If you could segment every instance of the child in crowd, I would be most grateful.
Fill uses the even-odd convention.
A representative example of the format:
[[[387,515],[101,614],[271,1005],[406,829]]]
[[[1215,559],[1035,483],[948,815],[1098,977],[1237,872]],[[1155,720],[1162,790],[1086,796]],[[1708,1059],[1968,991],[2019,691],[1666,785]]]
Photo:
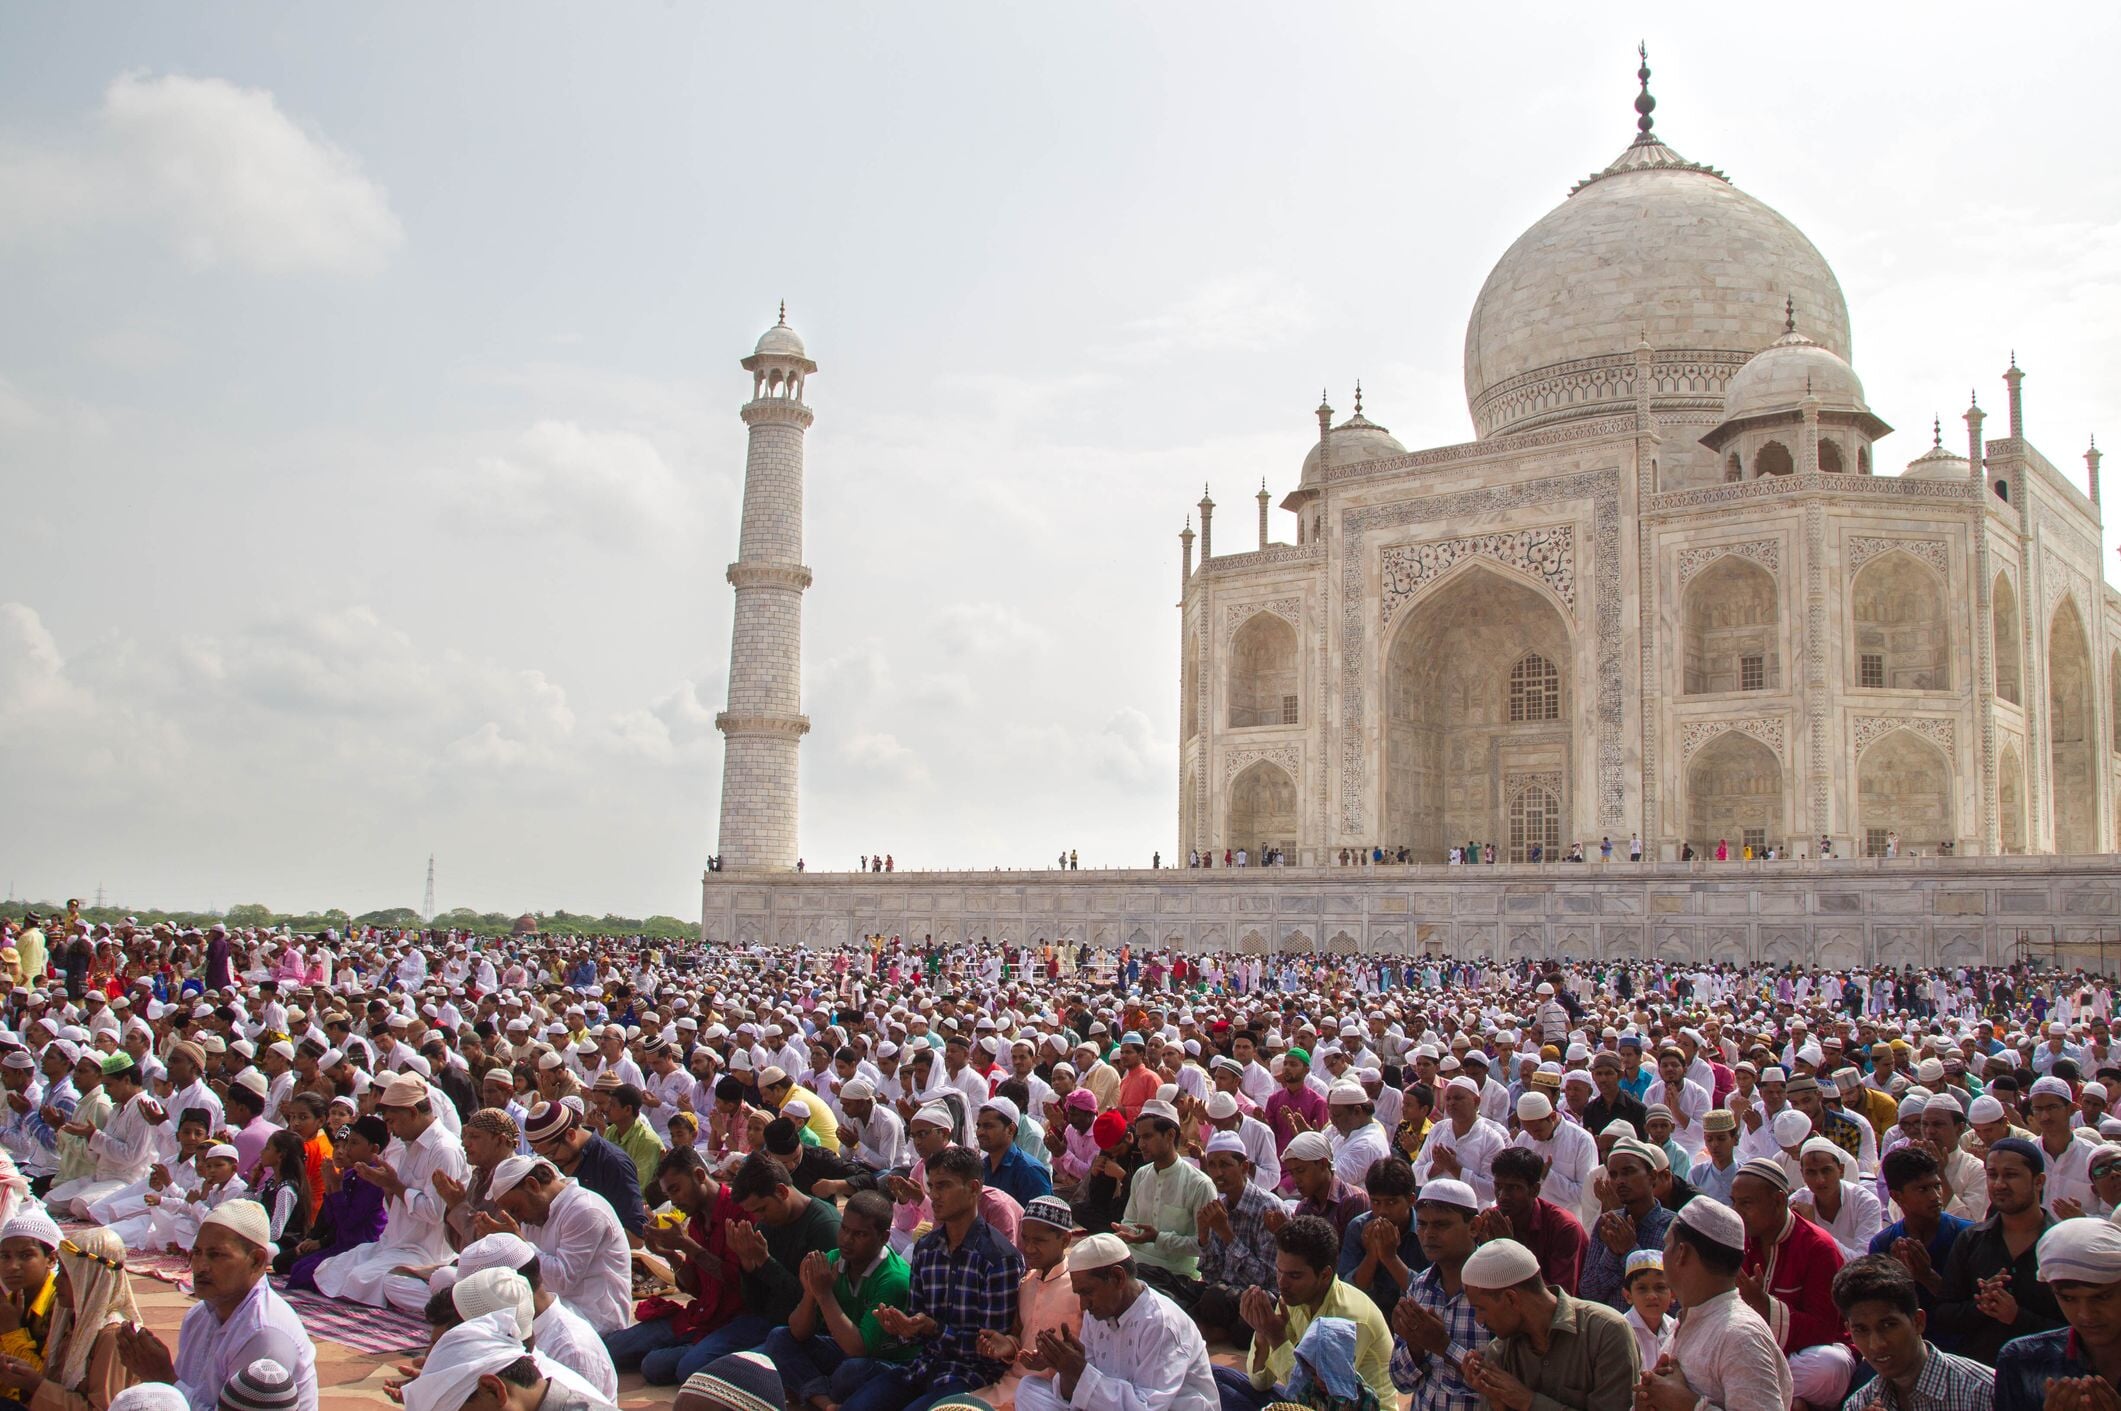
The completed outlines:
[[[180,1114],[177,1131],[178,1160],[170,1165],[155,1163],[146,1179],[146,1189],[136,1198],[113,1201],[105,1218],[109,1229],[123,1241],[127,1249],[148,1253],[160,1247],[154,1238],[153,1212],[166,1201],[181,1202],[201,1185],[198,1159],[215,1144],[210,1133],[211,1115],[207,1109],[191,1108]]]
[[[1077,1229],[1072,1209],[1063,1201],[1050,1195],[1035,1198],[1025,1206],[1017,1240],[1026,1262],[1026,1272],[1019,1290],[1017,1323],[1008,1334],[988,1329],[978,1334],[979,1353],[1010,1366],[997,1401],[1009,1399],[1024,1375],[1050,1371],[1036,1352],[1040,1333],[1063,1328],[1079,1336],[1084,1316],[1064,1260]]]
[[[1635,1338],[1644,1367],[1655,1367],[1662,1348],[1674,1331],[1675,1321],[1668,1315],[1674,1297],[1665,1275],[1662,1250],[1635,1250],[1627,1258],[1623,1281],[1623,1293],[1629,1305],[1626,1321]]]
[[[200,1180],[198,1186],[180,1197],[168,1191],[151,1197],[149,1247],[175,1254],[188,1254],[206,1215],[226,1201],[249,1196],[249,1188],[238,1174],[240,1155],[233,1145],[221,1143],[208,1147],[195,1161]]]

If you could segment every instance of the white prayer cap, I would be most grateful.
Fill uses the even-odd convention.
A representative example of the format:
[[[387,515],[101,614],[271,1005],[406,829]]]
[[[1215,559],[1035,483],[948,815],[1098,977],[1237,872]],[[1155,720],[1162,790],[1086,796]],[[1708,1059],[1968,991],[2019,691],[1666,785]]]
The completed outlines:
[[[1774,1117],[1772,1129],[1776,1142],[1782,1146],[1795,1146],[1801,1144],[1811,1129],[1810,1119],[1803,1113],[1788,1108]]]
[[[2093,1217],[2077,1217],[2056,1222],[2037,1243],[2038,1278],[2044,1282],[2072,1281],[2098,1285],[2121,1283],[2121,1228],[2110,1220]]]
[[[806,1124],[812,1113],[809,1104],[801,1099],[791,1099],[780,1107],[779,1115],[799,1125]]]
[[[949,1108],[944,1103],[932,1102],[921,1107],[914,1115],[909,1125],[918,1125],[923,1124],[947,1129],[953,1127],[953,1118]]]
[[[1922,1114],[1926,1109],[1927,1103],[1933,1100],[1931,1096],[1920,1093],[1912,1092],[1900,1100],[1897,1109],[1897,1116],[1902,1119]]]
[[[530,1155],[512,1154],[504,1159],[495,1166],[488,1187],[488,1198],[496,1200],[515,1188],[539,1162],[539,1158]]]
[[[1165,1100],[1159,1098],[1149,1100],[1143,1103],[1136,1119],[1147,1117],[1158,1118],[1175,1126],[1180,1125],[1178,1115],[1173,1105]]]
[[[1849,1174],[1848,1170],[1851,1159],[1845,1151],[1828,1138],[1821,1136],[1816,1136],[1804,1141],[1800,1149],[1800,1159],[1816,1153],[1823,1153],[1832,1157],[1840,1164],[1844,1178]]]
[[[421,1374],[403,1386],[403,1404],[407,1411],[459,1411],[477,1389],[479,1376],[495,1374],[526,1356],[514,1311],[497,1310],[463,1322],[437,1339],[424,1361]]]
[[[1099,1269],[1124,1263],[1132,1257],[1128,1247],[1117,1235],[1102,1233],[1088,1236],[1071,1245],[1066,1255],[1066,1267],[1070,1273]]]
[[[1284,1161],[1296,1160],[1325,1161],[1333,1158],[1329,1142],[1322,1133],[1312,1131],[1299,1133],[1291,1139],[1282,1154]]]
[[[56,1251],[63,1238],[61,1230],[41,1204],[29,1203],[0,1227],[0,1241],[11,1238],[27,1238]]]
[[[1537,1257],[1525,1246],[1513,1239],[1501,1238],[1482,1244],[1465,1263],[1461,1271],[1461,1281],[1468,1286],[1485,1290],[1499,1290],[1514,1287],[1540,1275],[1541,1269]],[[1424,1198],[1431,1198],[1424,1187]]]
[[[1761,1071],[1759,1075],[1759,1081],[1763,1083],[1787,1083],[1787,1072],[1779,1065],[1771,1065]]]
[[[1215,1120],[1226,1120],[1237,1115],[1239,1110],[1235,1097],[1228,1092],[1216,1092],[1210,1096],[1206,1104],[1206,1113],[1209,1118]]]
[[[2006,1115],[2005,1110],[2000,1100],[1990,1095],[1985,1094],[1974,1099],[1968,1110],[1969,1121],[1975,1123],[1990,1123],[2004,1120]]]
[[[1354,1081],[1343,1081],[1334,1084],[1329,1093],[1329,1106],[1357,1106],[1370,1104],[1372,1099],[1359,1083]]]
[[[1217,1132],[1209,1141],[1204,1149],[1205,1153],[1228,1152],[1249,1159],[1249,1154],[1241,1138],[1235,1132]]]
[[[1938,1093],[1922,1101],[1922,1108],[1924,1112],[1934,1111],[1945,1112],[1955,1117],[1965,1116],[1959,1097],[1950,1093]]]
[[[2067,1082],[2052,1075],[2039,1077],[2033,1084],[2030,1091],[2031,1098],[2046,1095],[2060,1098],[2066,1102],[2074,1100]]]
[[[459,1280],[489,1269],[502,1269],[517,1271],[537,1255],[536,1247],[520,1235],[506,1231],[498,1231],[467,1244],[459,1255],[455,1268]]]
[[[784,1070],[776,1065],[770,1065],[758,1072],[757,1081],[761,1089],[777,1085],[782,1082],[788,1081],[788,1076]]]
[[[1703,1195],[1696,1195],[1674,1217],[1712,1242],[1735,1251],[1742,1251],[1745,1243],[1745,1232],[1742,1219],[1730,1207]]]
[[[535,1300],[527,1279],[513,1268],[488,1268],[460,1277],[451,1290],[451,1299],[461,1318],[470,1319],[502,1311],[513,1317],[518,1328],[528,1327],[535,1319]]]
[[[1553,1115],[1553,1104],[1544,1094],[1537,1092],[1526,1092],[1517,1099],[1516,1114],[1521,1121],[1542,1120]]]
[[[109,1405],[110,1411],[189,1411],[189,1403],[182,1392],[172,1385],[164,1383],[140,1383],[126,1388],[112,1397]]]
[[[1021,1126],[1021,1113],[1014,1101],[1005,1097],[993,1096],[981,1104],[981,1111],[992,1111],[1013,1126]]]
[[[241,1156],[237,1148],[231,1144],[225,1143],[211,1145],[203,1155],[203,1159],[210,1160],[222,1159],[240,1162]]]
[[[1452,1090],[1464,1091],[1479,1097],[1481,1087],[1469,1078],[1459,1077],[1451,1080],[1447,1087]]]
[[[276,1252],[270,1231],[270,1218],[263,1205],[254,1199],[231,1199],[223,1202],[206,1215],[201,1223],[201,1229],[214,1226],[226,1228],[244,1241],[262,1248],[270,1255]]]
[[[859,1077],[849,1080],[842,1085],[840,1092],[841,1100],[873,1100],[875,1096],[874,1086],[868,1080]]]
[[[1433,1202],[1455,1206],[1474,1212],[1479,1211],[1479,1199],[1471,1186],[1463,1181],[1447,1178],[1436,1178],[1423,1183],[1417,1191],[1417,1203]]]

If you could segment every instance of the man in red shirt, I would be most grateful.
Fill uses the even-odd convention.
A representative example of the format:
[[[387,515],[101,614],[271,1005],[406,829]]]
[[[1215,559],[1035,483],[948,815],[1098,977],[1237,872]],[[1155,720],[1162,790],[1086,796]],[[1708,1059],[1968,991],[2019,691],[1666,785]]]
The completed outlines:
[[[1826,1230],[1789,1210],[1789,1174],[1773,1159],[1759,1158],[1743,1163],[1733,1180],[1731,1205],[1745,1226],[1746,1236],[1738,1289],[1743,1300],[1766,1320],[1788,1359],[1797,1400],[1812,1407],[1838,1406],[1845,1396],[1855,1363],[1846,1328],[1831,1294],[1833,1280],[1845,1259]]]
[[[1145,1042],[1141,1034],[1129,1031],[1122,1038],[1119,1050],[1119,1065],[1122,1076],[1117,1099],[1117,1107],[1130,1123],[1139,1115],[1143,1103],[1155,1097],[1162,1081],[1159,1075],[1147,1066],[1145,1059]]]
[[[1511,1147],[1496,1154],[1490,1165],[1495,1204],[1475,1217],[1475,1237],[1482,1241],[1508,1237],[1524,1245],[1538,1258],[1544,1279],[1573,1297],[1577,1294],[1582,1264],[1589,1242],[1587,1233],[1575,1215],[1543,1198],[1539,1193],[1545,1170],[1545,1159],[1530,1149]]]

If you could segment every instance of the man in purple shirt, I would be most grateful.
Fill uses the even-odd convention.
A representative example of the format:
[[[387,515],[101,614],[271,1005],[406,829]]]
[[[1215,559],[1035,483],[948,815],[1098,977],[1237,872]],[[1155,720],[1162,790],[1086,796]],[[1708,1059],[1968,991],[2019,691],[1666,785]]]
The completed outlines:
[[[266,1100],[267,1085],[261,1070],[248,1069],[229,1084],[224,1102],[231,1139],[239,1155],[239,1171],[247,1173],[253,1169],[271,1136],[281,1128],[264,1120],[263,1111]]]
[[[1326,1098],[1309,1085],[1310,1059],[1305,1049],[1292,1047],[1283,1056],[1279,1076],[1281,1089],[1269,1096],[1264,1109],[1265,1120],[1274,1132],[1278,1152],[1284,1151],[1293,1137],[1302,1132],[1323,1130],[1329,1124]]]

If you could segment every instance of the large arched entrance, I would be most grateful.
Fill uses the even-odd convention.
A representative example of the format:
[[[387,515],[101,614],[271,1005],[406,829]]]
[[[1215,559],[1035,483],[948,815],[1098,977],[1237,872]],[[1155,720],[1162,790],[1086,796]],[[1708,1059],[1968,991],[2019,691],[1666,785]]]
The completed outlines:
[[[1753,844],[1757,855],[1768,845],[1784,842],[1782,766],[1773,751],[1762,741],[1732,730],[1701,749],[1686,767],[1688,836],[1698,855],[1712,857],[1718,842],[1727,842],[1731,857],[1739,857],[1745,844]]]
[[[1230,790],[1225,847],[1247,849],[1256,861],[1267,846],[1293,851],[1298,843],[1298,791],[1291,775],[1279,766],[1263,760],[1251,765],[1235,779]]]
[[[1928,853],[1955,834],[1949,761],[1937,747],[1909,730],[1900,728],[1878,739],[1864,751],[1858,766],[1858,821],[1860,845],[1865,856],[1883,856],[1889,834],[1898,833],[1903,854],[1916,849]]]
[[[1912,555],[1898,550],[1876,557],[1858,573],[1850,591],[1856,653],[1854,685],[1862,689],[1943,690],[1949,687],[1949,638],[1942,585],[1937,575]]]
[[[2073,598],[2063,598],[2050,627],[2048,654],[2049,713],[2048,724],[2051,752],[2050,784],[2055,851],[2067,855],[2099,852],[2094,784],[2093,681],[2091,658],[2082,620]]]
[[[1270,612],[1253,614],[1232,639],[1228,682],[1227,721],[1231,729],[1299,724],[1300,702],[1297,636],[1289,621]]]
[[[1773,689],[1780,686],[1775,578],[1756,562],[1728,554],[1695,578],[1684,595],[1684,693],[1688,695]]]
[[[1386,655],[1384,678],[1384,846],[1407,845],[1421,861],[1439,860],[1451,842],[1495,842],[1506,848],[1512,835],[1506,805],[1534,785],[1549,793],[1561,835],[1566,841],[1572,727],[1577,711],[1570,624],[1547,596],[1511,576],[1477,565],[1433,589],[1401,620]]]

